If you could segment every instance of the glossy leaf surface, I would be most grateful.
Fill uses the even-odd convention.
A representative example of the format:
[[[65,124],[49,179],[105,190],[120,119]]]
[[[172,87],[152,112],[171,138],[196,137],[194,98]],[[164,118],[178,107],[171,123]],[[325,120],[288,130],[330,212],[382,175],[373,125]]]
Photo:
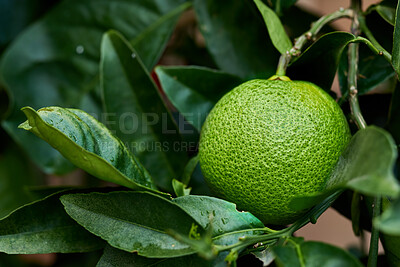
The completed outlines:
[[[370,51],[370,49],[362,44],[360,44],[359,55],[360,56],[358,68],[359,72],[359,78],[357,82],[357,89],[359,95],[363,95],[373,90],[378,86],[386,82],[386,88],[391,87],[391,80],[395,75],[393,68],[390,63],[385,60],[383,56],[375,55]],[[343,53],[342,57],[340,61],[338,72],[340,87],[343,96],[347,96],[348,94],[348,58],[346,53]]]
[[[260,17],[257,13],[256,5],[246,0],[238,0],[234,1],[226,0],[195,0],[193,4],[199,23],[199,27],[206,41],[209,50],[219,68],[224,71],[237,75],[243,78],[249,78],[262,77],[267,78],[274,74],[279,54],[274,54],[274,49]]]
[[[0,36],[0,51],[9,43],[26,27],[41,16],[59,1],[55,0],[22,0],[18,1],[10,0],[4,0],[0,2],[0,32],[2,33]]]
[[[400,187],[393,173],[394,166],[397,156],[397,152],[395,144],[389,133],[382,129],[374,126],[370,126],[363,130],[360,130],[354,135],[349,144],[339,159],[326,183],[325,191],[314,195],[295,198],[291,203],[291,208],[300,209],[309,208],[325,198],[332,192],[341,188],[347,188],[358,191],[367,195],[374,195],[398,196],[400,192]]]
[[[84,252],[96,250],[102,247],[104,243],[102,240],[92,235],[68,216],[59,200],[61,193],[57,193],[39,201],[37,201],[22,207],[0,221],[0,251],[11,254],[30,254],[53,253],[59,252],[64,253]]]
[[[61,200],[66,209],[67,213],[81,225],[94,234],[99,236],[108,242],[112,246],[130,252],[136,252],[140,255],[154,258],[161,257],[166,258],[186,255],[195,253],[192,249],[185,244],[182,244],[166,233],[167,230],[172,230],[178,233],[189,237],[191,232],[198,223],[177,205],[166,199],[150,193],[142,192],[114,192],[107,194],[92,193],[90,194],[74,194],[63,196]],[[202,228],[197,228],[199,234],[202,234]]]
[[[0,155],[0,219],[7,215],[12,211],[29,202],[35,199],[32,195],[29,194],[26,188],[27,185],[32,185],[39,180],[39,174],[30,164],[26,157],[22,154],[20,150],[12,145],[11,145]]]
[[[393,202],[391,206],[386,209],[381,215],[381,216],[373,220],[377,228],[382,232],[388,235],[392,235],[399,236],[400,238],[400,199],[397,199],[397,200]]]
[[[127,252],[114,248],[110,246],[107,246],[104,251],[104,253],[98,262],[97,267],[128,267],[132,266],[139,267],[146,267],[150,266],[161,267],[204,267],[209,266],[211,267],[211,263],[208,263],[207,261],[196,255],[190,255],[181,257],[171,258],[162,258],[158,259],[150,258],[143,257],[136,254]]]
[[[198,221],[203,228],[211,227],[213,237],[229,232],[246,229],[256,228],[260,228],[264,227],[261,221],[248,212],[241,212],[236,209],[236,205],[221,199],[205,196],[199,196],[191,195],[177,198],[173,200],[176,204],[183,208],[186,212]],[[209,220],[211,215],[211,221]]]
[[[67,162],[59,153],[43,142],[22,131],[18,130],[17,126],[23,121],[23,115],[19,109],[28,105],[36,109],[48,106],[57,106],[81,108],[87,112],[100,115],[101,106],[98,88],[98,64],[100,56],[100,44],[103,33],[111,28],[119,31],[136,44],[143,60],[148,68],[152,68],[160,55],[172,31],[173,24],[182,9],[185,0],[145,1],[129,1],[119,0],[113,1],[91,0],[86,1],[72,0],[64,0],[20,35],[6,51],[1,59],[0,72],[5,83],[10,90],[11,96],[14,101],[13,109],[9,117],[2,125],[17,141],[43,170],[49,173],[65,173],[73,169],[72,165]],[[157,26],[163,22],[168,22],[161,27]],[[156,33],[157,39],[152,38]]]
[[[105,126],[83,111],[75,109],[67,109],[56,107],[49,107],[41,109],[37,112],[30,108],[24,108],[23,110],[29,120],[21,124],[20,128],[30,131],[47,142],[59,151],[69,160],[78,167],[101,179],[125,186],[134,189],[156,189],[149,174],[136,158],[131,154],[120,140],[113,136]]]
[[[274,247],[273,249],[276,256],[276,260],[279,266],[296,267],[304,266],[311,267],[318,267],[322,264],[325,266],[332,266],[361,267],[363,266],[356,258],[346,251],[334,246],[330,245],[320,242],[308,241],[310,242],[304,242],[300,244],[296,244],[297,248],[293,245],[289,245],[282,247]],[[300,251],[302,258],[303,262],[301,265],[299,256],[296,251]]]
[[[396,15],[394,27],[393,40],[392,60],[392,64],[398,76],[400,76],[400,3],[398,2],[396,10]]]
[[[201,127],[212,108],[221,97],[235,87],[239,85],[242,81],[239,77],[222,72],[202,67],[191,66],[189,67],[157,67],[156,72],[160,81],[164,91],[172,103],[180,112],[190,124],[192,124],[200,133]]]
[[[282,15],[282,12],[289,8],[297,2],[297,0],[271,0],[272,4],[272,6],[274,10],[279,16]]]
[[[383,19],[390,24],[394,26],[395,25],[396,15],[396,6],[390,4],[396,1],[383,1],[375,7],[376,10]]]
[[[254,0],[263,18],[268,30],[269,35],[274,46],[281,54],[284,54],[291,49],[293,45],[285,31],[281,22],[279,18],[276,13],[260,0]]]
[[[349,33],[343,32],[332,32],[321,37],[302,54],[287,70],[287,75],[293,80],[303,80],[311,82],[319,86],[326,91],[330,91],[331,86],[343,52],[346,46],[351,42],[355,40],[355,36]]]
[[[154,178],[157,185],[165,189],[171,189],[172,178],[177,177],[182,172],[184,164],[187,159],[185,152],[175,148],[180,142],[179,132],[156,87],[137,53],[121,35],[114,31],[110,31],[104,35],[101,48],[101,55],[100,76],[104,107],[105,113],[114,115],[107,123],[108,128],[115,133],[138,158]]]
[[[400,144],[400,85],[399,82],[395,88],[395,91],[393,92],[392,97],[390,108],[388,124],[388,128],[391,133],[393,136],[397,144]]]

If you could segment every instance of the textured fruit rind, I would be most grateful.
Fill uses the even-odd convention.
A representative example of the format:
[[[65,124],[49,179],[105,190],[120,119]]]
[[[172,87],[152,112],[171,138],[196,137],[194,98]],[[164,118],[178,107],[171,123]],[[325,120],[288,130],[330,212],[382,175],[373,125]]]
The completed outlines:
[[[320,191],[324,186],[326,179],[351,137],[346,119],[337,103],[325,92],[314,84],[301,81],[289,81],[251,80],[235,88],[224,96],[215,106],[207,118],[202,128],[199,147],[200,165],[208,185],[218,195],[237,204],[239,209],[250,211],[266,224],[287,224],[293,222],[305,212],[290,211],[288,204],[292,197]]]

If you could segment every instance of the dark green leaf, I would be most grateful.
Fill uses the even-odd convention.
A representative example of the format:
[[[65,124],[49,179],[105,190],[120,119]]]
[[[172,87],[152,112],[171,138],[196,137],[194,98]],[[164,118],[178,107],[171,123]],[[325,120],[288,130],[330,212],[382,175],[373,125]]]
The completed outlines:
[[[377,86],[386,82],[385,87],[391,87],[390,84],[391,79],[396,75],[390,63],[385,60],[382,56],[375,55],[371,52],[369,48],[361,44],[359,51],[359,60],[358,69],[359,77],[357,83],[357,89],[359,95],[363,95],[375,89]],[[343,96],[348,96],[348,75],[347,77],[348,69],[348,60],[347,53],[343,53],[340,62],[338,72],[340,87]]]
[[[101,111],[99,92],[97,88],[98,82],[98,64],[100,56],[100,44],[103,33],[111,28],[119,31],[136,44],[142,59],[148,67],[156,62],[169,37],[173,23],[182,9],[182,5],[186,0],[165,0],[133,1],[117,0],[113,1],[93,0],[82,1],[78,0],[64,0],[58,5],[20,35],[4,54],[0,67],[0,71],[6,86],[10,89],[11,97],[14,101],[13,110],[9,118],[2,125],[22,146],[33,160],[45,171],[51,173],[64,173],[72,170],[73,166],[66,161],[60,154],[45,143],[24,132],[17,129],[18,124],[23,121],[23,114],[19,111],[23,106],[30,105],[36,109],[47,106],[60,106],[81,108],[87,112],[100,115]],[[145,46],[151,43],[151,51]]]
[[[294,80],[303,80],[311,82],[319,86],[329,92],[344,48],[351,42],[355,40],[355,36],[349,33],[343,32],[333,32],[324,35],[320,38],[303,53],[287,70],[287,75]]]
[[[400,266],[400,249],[399,251],[400,243],[400,236],[393,236],[381,233],[380,238],[382,244],[385,251],[385,255],[388,262],[388,266],[393,267]]]
[[[219,245],[231,245],[238,242],[239,237],[244,236],[242,235],[250,236],[259,234],[260,232],[251,230],[255,228],[263,228],[264,226],[260,220],[248,212],[239,212],[236,208],[235,204],[216,198],[205,196],[197,196],[191,195],[189,196],[179,197],[173,200],[198,222],[204,228],[211,230],[211,235],[213,238],[213,243]],[[223,267],[227,264],[223,261],[228,254],[228,252],[221,252],[213,262],[215,264],[222,264]],[[231,234],[225,234],[230,232],[242,230],[248,230],[243,232]]]
[[[284,267],[301,267],[300,260],[299,262],[299,257],[296,252],[295,247],[289,246],[277,246],[272,248],[275,256],[275,261],[277,265],[277,266]]]
[[[396,15],[394,28],[393,39],[392,62],[392,64],[398,76],[400,75],[400,3],[398,2],[396,10]]]
[[[156,259],[152,258],[148,258],[140,256],[135,253],[130,253],[114,248],[110,246],[107,246],[104,251],[104,253],[97,265],[97,267],[132,267],[130,266],[139,267],[146,267],[151,266],[164,267],[201,267],[210,266],[212,265],[202,258],[196,255],[190,255],[181,257],[171,258]]]
[[[212,227],[212,236],[215,237],[225,233],[240,230],[256,228],[263,228],[264,226],[260,220],[248,212],[241,212],[236,209],[236,205],[221,199],[205,196],[197,196],[191,195],[172,199],[177,204],[196,220],[204,228]]]
[[[398,83],[392,95],[392,100],[391,100],[389,117],[388,124],[388,128],[391,133],[396,141],[397,144],[400,144],[400,84]]]
[[[9,91],[4,88],[3,89],[0,83],[0,122],[6,118],[8,116],[11,109],[11,100],[8,92]],[[1,84],[1,80],[0,82]]]
[[[182,183],[186,185],[188,185],[195,170],[199,162],[199,158],[197,154],[195,157],[191,158],[185,167],[182,177]]]
[[[283,13],[281,12],[289,8],[296,3],[297,0],[272,0],[272,5],[276,13],[280,16]]]
[[[394,166],[397,156],[397,152],[395,144],[389,133],[382,129],[374,126],[370,126],[365,129],[359,130],[353,137],[339,159],[326,183],[325,191],[313,195],[295,198],[291,202],[291,207],[297,210],[308,208],[321,201],[334,191],[340,188],[349,188],[367,195],[377,196],[381,195],[396,196],[400,193],[400,187],[393,173]]]
[[[190,247],[177,241],[166,233],[167,230],[172,230],[182,235],[190,237],[193,232],[198,225],[196,221],[177,205],[163,198],[153,194],[144,192],[115,192],[107,194],[92,193],[90,194],[74,194],[64,196],[60,199],[64,205],[66,210],[69,215],[88,230],[104,239],[112,246],[130,252],[136,252],[140,255],[150,257],[161,257],[165,258],[181,256],[195,253]],[[199,227],[197,233],[202,234],[203,230]]]
[[[237,1],[223,0],[216,1],[210,0],[195,0],[193,4],[199,23],[200,29],[204,36],[209,50],[218,66],[225,71],[239,76],[243,78],[268,77],[275,73],[276,65],[278,61],[278,53],[274,54],[274,50],[272,44],[268,39],[268,35],[254,4],[247,0],[235,0]]]
[[[105,113],[114,115],[116,120],[110,120],[107,125],[127,146],[138,158],[152,175],[157,185],[165,189],[171,189],[172,178],[180,175],[187,157],[185,151],[175,149],[174,145],[180,142],[179,132],[162,100],[160,95],[149,74],[144,67],[139,56],[121,35],[112,30],[104,35],[101,48],[101,54],[100,77]]]
[[[0,3],[0,32],[2,33],[0,36],[0,54],[2,49],[10,42],[26,27],[31,23],[37,19],[52,7],[59,1],[55,0],[21,0],[17,1],[11,0],[2,0]]]
[[[190,66],[191,67],[157,67],[156,72],[162,85],[163,89],[171,102],[184,116],[187,121],[190,122],[200,133],[201,127],[212,108],[221,97],[242,82],[240,78],[226,73],[206,68]]]
[[[387,265],[391,267],[395,267],[400,266],[400,249],[399,251],[400,243],[400,237],[398,234],[397,236],[386,234],[382,232],[380,234],[380,240],[382,244],[385,251],[385,257],[387,261]],[[374,198],[370,197],[365,197],[365,206],[367,209],[368,216],[365,220],[372,221],[373,211],[373,204]],[[386,210],[392,206],[391,202],[388,198],[384,197],[382,199],[382,212],[388,211]],[[370,229],[371,225],[369,225],[367,229]]]
[[[383,3],[380,4],[376,6],[376,10],[383,19],[389,23],[394,26],[395,24],[396,12],[396,8],[388,5],[386,5]]]
[[[101,248],[104,244],[102,240],[92,235],[68,216],[59,200],[61,193],[57,193],[42,200],[31,203],[18,209],[0,221],[0,251],[11,254],[29,254],[52,253],[60,252],[64,253],[83,252],[91,251]]]
[[[74,164],[91,174],[101,179],[125,186],[129,188],[146,190],[155,188],[150,176],[145,169],[136,158],[131,154],[120,140],[113,136],[107,128],[85,112],[75,109],[67,109],[56,107],[47,107],[36,112],[31,108],[24,108],[23,110],[28,119],[20,127],[33,133],[50,144],[59,151],[69,160]]]
[[[275,260],[275,256],[271,248],[267,248],[269,249],[264,249],[266,250],[252,252],[253,255],[263,263],[263,266],[268,266]]]
[[[274,46],[281,54],[285,54],[291,49],[293,45],[285,31],[285,30],[279,18],[272,9],[271,9],[260,0],[254,0],[254,1],[258,8],[263,18],[266,25],[272,42]]]
[[[388,235],[395,235],[400,237],[400,199],[398,199],[392,203],[392,205],[385,210],[380,217],[374,219],[374,223],[377,228],[382,232]]]
[[[298,244],[289,243],[285,246],[274,247],[273,250],[276,255],[276,259],[278,266],[289,267],[301,266],[314,267],[324,266],[359,267],[363,266],[356,258],[346,251],[334,246],[320,242],[309,241]],[[299,262],[302,260],[304,265]],[[301,260],[299,254],[301,252]]]
[[[4,150],[0,157],[0,219],[7,215],[12,211],[19,207],[36,199],[36,198],[27,192],[26,186],[34,184],[35,180],[39,180],[39,174],[30,164],[28,160],[20,150],[12,145],[5,150]]]
[[[137,36],[131,41],[132,45],[139,54],[140,55],[144,65],[148,70],[152,70],[157,63],[163,53],[164,47],[167,43],[178,20],[180,16],[184,10],[191,6],[191,2],[185,2],[186,0],[176,0],[172,1],[168,1],[171,3],[166,3],[166,1],[155,3],[160,6],[164,4],[170,5],[172,3],[177,6],[166,13],[162,14],[153,22]],[[151,10],[147,10],[147,12],[155,12],[156,8],[152,6]],[[143,19],[148,19],[148,17],[143,17]],[[178,3],[181,3],[178,7]]]

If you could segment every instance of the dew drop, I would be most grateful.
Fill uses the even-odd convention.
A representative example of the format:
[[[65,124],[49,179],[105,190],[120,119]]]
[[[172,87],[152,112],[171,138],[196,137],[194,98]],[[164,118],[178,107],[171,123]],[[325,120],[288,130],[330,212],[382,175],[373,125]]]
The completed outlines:
[[[84,52],[84,47],[82,45],[78,45],[76,48],[76,53],[79,54],[83,54]]]
[[[132,58],[136,58],[136,54],[134,53],[132,53],[131,56]]]

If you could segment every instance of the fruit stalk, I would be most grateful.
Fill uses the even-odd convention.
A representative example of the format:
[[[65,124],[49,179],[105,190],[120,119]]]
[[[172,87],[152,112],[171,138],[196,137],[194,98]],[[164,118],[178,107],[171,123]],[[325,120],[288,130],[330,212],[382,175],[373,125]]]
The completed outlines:
[[[367,125],[361,113],[357,95],[358,93],[357,87],[358,69],[358,64],[359,46],[358,42],[349,44],[348,57],[349,64],[348,79],[349,99],[352,116],[359,129],[364,129]],[[357,37],[360,33],[360,26],[358,18],[360,10],[361,2],[360,0],[352,0],[352,7],[354,12],[353,16],[353,20],[351,28],[351,32]]]
[[[367,26],[365,19],[366,18],[362,15],[360,15],[359,18],[360,27],[362,31],[375,48],[376,49],[380,52],[377,53],[381,55],[390,63],[392,62],[392,57],[390,53],[383,48],[375,38],[372,33]]]
[[[361,113],[358,101],[357,92],[358,64],[358,57],[359,47],[358,43],[351,43],[349,46],[349,54],[348,52],[349,64],[348,82],[349,90],[349,99],[351,111],[354,119],[359,129],[364,129],[367,125]],[[368,261],[368,267],[377,266],[378,249],[379,237],[379,232],[377,228],[372,225]],[[354,13],[353,19],[351,27],[351,31],[357,38],[360,33],[360,17],[362,21],[361,12],[361,0],[351,0],[351,8],[353,9]],[[381,208],[381,197],[375,197],[373,207],[373,217],[379,216]]]

